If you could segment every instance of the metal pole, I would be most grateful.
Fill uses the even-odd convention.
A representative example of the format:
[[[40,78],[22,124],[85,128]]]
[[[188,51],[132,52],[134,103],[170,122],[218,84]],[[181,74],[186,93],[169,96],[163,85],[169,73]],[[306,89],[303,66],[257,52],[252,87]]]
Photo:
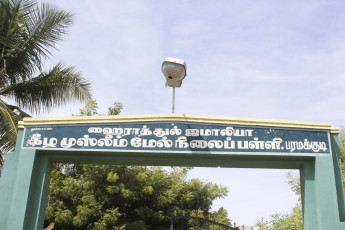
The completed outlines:
[[[174,226],[173,228],[173,221],[174,221],[172,217],[170,219],[171,221],[170,226],[170,230],[173,230]]]
[[[175,87],[173,87],[173,93],[172,106],[172,113],[174,113],[175,109]]]

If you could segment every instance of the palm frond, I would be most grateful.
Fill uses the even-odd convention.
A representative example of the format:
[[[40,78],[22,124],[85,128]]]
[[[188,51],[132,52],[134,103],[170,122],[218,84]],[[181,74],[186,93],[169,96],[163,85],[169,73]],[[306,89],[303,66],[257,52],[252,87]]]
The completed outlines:
[[[12,1],[14,5],[8,4],[0,7],[3,12],[1,18],[5,22],[0,24],[0,50],[1,54],[0,73],[6,73],[11,84],[27,80],[37,71],[41,72],[42,60],[51,55],[51,50],[55,49],[56,43],[62,40],[62,35],[64,35],[72,22],[72,14],[65,11],[57,9],[49,4],[43,4],[39,7],[34,1]]]
[[[26,28],[29,35],[30,35],[27,41],[31,41],[35,43],[37,48],[42,54],[49,53],[49,49],[55,49],[55,45],[57,42],[62,40],[62,35],[66,34],[66,30],[72,23],[72,14],[63,10],[57,9],[51,5],[47,4],[42,4],[40,8],[37,5],[37,7],[33,14],[30,14],[31,17],[27,20]]]
[[[27,117],[31,117],[31,115],[30,115],[24,111],[19,108],[19,107],[14,105],[6,104],[6,105],[9,109],[17,114],[22,118]]]
[[[42,111],[49,110],[54,107],[57,107],[73,100],[84,101],[91,98],[90,88],[90,84],[76,72],[74,67],[65,67],[60,63],[47,73],[43,73],[38,76],[27,81],[7,86],[0,91],[0,95],[12,98],[20,108],[24,108],[32,112],[37,113]]]
[[[0,149],[1,155],[14,149],[15,144],[17,136],[17,125],[19,120],[21,120],[21,117],[15,113],[10,109],[7,106],[1,99],[0,101]],[[1,167],[1,163],[0,161],[0,165]],[[3,158],[3,156],[0,157]]]
[[[30,73],[32,70],[23,59],[23,66],[17,66],[17,69],[9,68],[12,65],[10,63],[15,61],[13,53],[17,51],[23,42],[23,37],[25,37],[25,32],[23,29],[23,24],[25,23],[25,19],[33,12],[34,6],[36,3],[33,1],[28,0],[24,1],[12,0],[3,0],[0,4],[0,58],[1,58],[0,65],[0,77],[6,77],[8,81],[15,82],[16,78],[20,77],[20,74],[11,74],[14,73],[24,73],[24,71],[30,71],[26,73]]]

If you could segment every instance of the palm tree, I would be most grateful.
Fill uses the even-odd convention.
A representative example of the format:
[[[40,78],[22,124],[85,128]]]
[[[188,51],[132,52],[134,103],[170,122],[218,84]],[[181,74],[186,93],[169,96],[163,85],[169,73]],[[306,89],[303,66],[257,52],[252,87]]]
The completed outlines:
[[[42,70],[43,61],[47,58],[51,57],[51,53],[55,48],[56,43],[62,40],[62,35],[66,34],[66,30],[71,25],[72,14],[54,7],[48,4],[39,4],[33,0],[0,0],[0,168],[1,168],[4,153],[14,150],[17,133],[17,123],[24,117],[31,116],[27,113],[38,113],[43,111],[47,111],[73,100],[84,101],[91,97],[90,92],[90,84],[76,72],[75,67],[67,67],[59,63],[47,72]]]

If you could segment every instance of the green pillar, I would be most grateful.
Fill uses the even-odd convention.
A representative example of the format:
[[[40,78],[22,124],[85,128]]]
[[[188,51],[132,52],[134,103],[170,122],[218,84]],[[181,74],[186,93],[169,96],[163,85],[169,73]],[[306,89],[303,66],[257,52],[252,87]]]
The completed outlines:
[[[304,225],[304,229],[313,230],[322,230],[327,229],[338,230],[345,229],[345,224],[341,219],[343,214],[344,206],[343,202],[344,198],[342,186],[342,180],[339,180],[341,172],[339,167],[335,168],[333,158],[337,154],[333,151],[333,156],[316,156],[313,161],[306,162],[301,170],[302,194],[303,207]],[[337,146],[332,146],[333,150]]]
[[[26,229],[41,229],[43,225],[49,190],[49,186],[50,180],[51,175],[52,165],[49,161],[47,156],[38,154],[38,156],[35,161],[34,167],[29,194],[29,198],[27,206],[27,212],[26,212],[24,225]]]
[[[39,155],[35,149],[20,149],[18,144],[15,152],[6,154],[4,168],[3,166],[0,184],[0,230],[29,229],[42,229],[44,218],[45,209],[50,175],[50,165],[47,157],[37,156]],[[20,130],[18,142],[20,142],[22,134]]]
[[[314,162],[306,162],[300,172],[301,180],[301,188],[303,207],[303,211],[304,229],[307,230],[311,229],[318,230],[320,225],[320,221],[317,208],[315,189],[315,177]],[[311,220],[313,221],[308,221]]]
[[[334,173],[336,185],[337,197],[338,199],[339,217],[342,222],[345,222],[345,207],[344,194],[343,179],[341,163],[341,158],[340,154],[339,141],[338,134],[332,134],[331,137],[332,153]]]
[[[13,196],[14,187],[16,179],[16,174],[18,163],[19,156],[19,152],[14,152],[12,153],[7,153],[5,157],[5,162],[2,169],[2,173],[0,179],[0,229],[6,229],[7,224],[9,215],[9,211],[11,208],[11,203]]]

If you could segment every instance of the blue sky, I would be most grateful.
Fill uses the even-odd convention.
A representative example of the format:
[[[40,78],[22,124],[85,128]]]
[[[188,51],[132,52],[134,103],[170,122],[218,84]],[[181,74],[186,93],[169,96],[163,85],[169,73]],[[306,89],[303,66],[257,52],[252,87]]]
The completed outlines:
[[[94,97],[99,103],[100,111],[105,113],[115,100],[120,101],[125,105],[122,114],[155,114],[170,113],[172,90],[164,87],[165,81],[160,66],[166,56],[184,58],[187,63],[187,75],[181,87],[176,90],[176,113],[274,119],[329,122],[336,126],[345,126],[345,100],[345,13],[345,2],[340,0],[297,0],[286,1],[276,0],[247,1],[243,0],[211,1],[133,1],[49,0],[59,7],[75,13],[73,26],[63,42],[58,46],[59,52],[54,52],[54,57],[47,65],[61,61],[68,65],[74,65],[92,84]],[[288,212],[298,199],[289,190],[284,177],[285,171],[269,170],[221,169],[195,169],[192,175],[224,184],[230,188],[229,197],[215,205],[223,205],[230,211],[230,217],[240,224],[250,225],[255,223],[256,217],[267,216],[276,212]],[[79,113],[81,104],[76,103],[39,116],[68,116]],[[230,179],[225,181],[223,175]]]

